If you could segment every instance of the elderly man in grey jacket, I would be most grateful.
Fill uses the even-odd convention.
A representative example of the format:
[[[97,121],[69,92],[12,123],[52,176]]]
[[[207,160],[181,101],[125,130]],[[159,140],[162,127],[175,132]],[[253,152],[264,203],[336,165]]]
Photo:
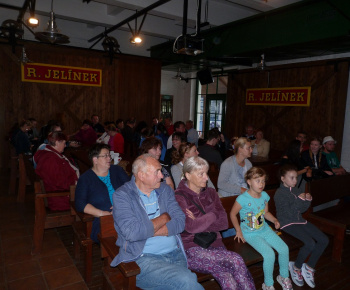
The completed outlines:
[[[112,262],[110,266],[116,266],[122,262],[136,261],[142,272],[136,277],[136,286],[145,289],[204,289],[197,281],[196,275],[187,269],[187,263],[181,238],[179,234],[184,230],[185,216],[175,199],[173,190],[167,185],[161,182],[162,177],[161,166],[157,160],[146,153],[137,158],[133,164],[132,170],[134,176],[131,181],[125,184],[114,193],[113,200],[113,216],[118,237],[117,244],[120,248],[119,253]]]

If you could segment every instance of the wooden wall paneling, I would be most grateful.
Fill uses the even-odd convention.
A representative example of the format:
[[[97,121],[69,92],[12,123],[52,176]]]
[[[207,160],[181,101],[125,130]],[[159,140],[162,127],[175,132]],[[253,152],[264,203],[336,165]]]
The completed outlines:
[[[20,49],[16,47],[16,55],[13,55],[10,48],[5,46],[0,46],[0,73],[1,83],[0,104],[4,104],[0,112],[0,135],[3,140],[13,124],[24,118],[33,117],[37,119],[40,127],[45,124],[51,119],[57,119],[63,123],[67,134],[74,132],[81,126],[81,122],[95,113],[101,117],[101,122],[108,120],[115,121],[118,116],[125,119],[135,115],[138,120],[145,120],[150,124],[152,116],[159,114],[160,102],[160,85],[161,65],[159,61],[146,58],[126,55],[120,55],[110,64],[105,52],[38,43],[25,43],[27,55],[33,62],[102,69],[102,87],[91,87],[68,85],[21,82],[21,72],[18,60],[20,53]],[[1,151],[0,168],[7,166],[8,148]]]
[[[303,130],[307,132],[309,136],[313,135],[322,136],[331,135],[338,140],[342,140],[344,118],[347,93],[348,73],[348,61],[338,61],[336,66],[334,63],[324,62],[314,62],[301,65],[297,64],[293,65],[275,67],[269,72],[270,76],[268,84],[267,72],[261,73],[253,70],[247,71],[235,72],[229,75],[229,80],[227,98],[226,130],[228,137],[241,136],[244,131],[245,124],[252,124],[263,129],[266,139],[271,142],[271,147],[282,151],[294,137],[298,130]],[[272,87],[281,87],[312,86],[310,107],[289,107],[267,106],[245,106],[245,90],[248,88],[265,88],[269,86]],[[336,152],[340,154],[341,146],[338,147]]]

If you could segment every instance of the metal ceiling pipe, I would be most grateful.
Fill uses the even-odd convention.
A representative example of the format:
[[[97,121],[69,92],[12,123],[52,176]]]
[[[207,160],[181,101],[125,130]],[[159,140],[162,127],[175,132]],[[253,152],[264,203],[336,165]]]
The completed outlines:
[[[117,24],[113,26],[96,36],[88,40],[89,43],[98,39],[101,39],[106,36],[111,32],[117,29],[127,23],[144,14],[151,10],[160,6],[166,3],[172,1],[170,0],[159,0],[153,4],[141,10],[132,16],[131,16]]]
[[[36,0],[25,0],[25,1],[20,11],[19,10],[19,14],[17,18],[17,21],[20,22],[22,21],[25,13],[28,7],[34,11],[35,10],[35,6]]]
[[[196,36],[199,36],[200,32],[201,16],[201,10],[202,0],[199,0],[198,3],[197,13],[196,26]]]
[[[12,6],[14,5],[2,4],[0,2],[0,8],[2,8],[14,10],[18,10],[18,11],[22,9],[22,7]]]
[[[188,11],[188,0],[184,0],[183,11],[183,20],[182,35],[185,36],[186,36],[187,32],[187,19],[188,15],[187,17]]]

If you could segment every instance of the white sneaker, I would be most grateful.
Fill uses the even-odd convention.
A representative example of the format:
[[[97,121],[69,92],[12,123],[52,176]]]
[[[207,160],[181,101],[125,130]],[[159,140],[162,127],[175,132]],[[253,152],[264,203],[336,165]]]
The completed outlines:
[[[294,262],[289,262],[289,269],[292,281],[298,286],[302,286],[304,285],[304,281],[302,275],[301,270],[296,270],[294,266]]]
[[[287,277],[288,278],[283,278],[282,276],[278,275],[277,278],[277,282],[282,286],[283,290],[291,290],[293,289],[291,279]]]
[[[307,266],[304,262],[301,269],[302,275],[305,281],[311,288],[315,288],[314,275],[315,270]]]
[[[264,282],[262,285],[262,290],[275,290],[274,286],[266,286]]]

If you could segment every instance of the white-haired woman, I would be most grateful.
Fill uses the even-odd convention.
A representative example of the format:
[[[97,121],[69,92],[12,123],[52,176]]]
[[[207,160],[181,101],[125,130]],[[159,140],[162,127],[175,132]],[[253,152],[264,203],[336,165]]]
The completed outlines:
[[[183,169],[185,179],[181,181],[175,193],[176,199],[186,215],[185,230],[181,235],[187,257],[189,269],[199,272],[212,274],[214,278],[218,281],[222,289],[255,289],[254,282],[241,256],[236,253],[227,250],[224,245],[219,231],[227,229],[228,225],[227,215],[221,203],[218,195],[215,189],[207,187],[208,176],[207,174],[209,166],[206,160],[197,156],[187,159],[184,164]],[[203,232],[216,232],[216,240],[207,248],[203,248],[194,242],[194,234]]]

